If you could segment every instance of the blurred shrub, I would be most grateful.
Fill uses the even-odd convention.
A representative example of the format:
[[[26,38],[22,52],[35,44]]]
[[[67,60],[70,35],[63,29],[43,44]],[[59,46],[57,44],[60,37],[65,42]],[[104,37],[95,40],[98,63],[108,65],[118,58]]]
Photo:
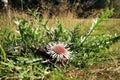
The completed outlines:
[[[114,0],[112,4],[114,9],[114,13],[113,17],[115,17],[120,18],[120,0]]]

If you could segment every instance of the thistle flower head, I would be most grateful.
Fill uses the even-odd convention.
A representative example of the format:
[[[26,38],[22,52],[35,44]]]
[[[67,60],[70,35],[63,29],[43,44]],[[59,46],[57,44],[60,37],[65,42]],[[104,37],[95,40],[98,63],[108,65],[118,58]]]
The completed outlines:
[[[65,60],[70,58],[70,54],[72,52],[70,52],[68,47],[67,49],[67,45],[63,43],[58,42],[52,43],[54,42],[50,43],[46,46],[47,51],[45,52],[53,58],[51,59],[56,59],[61,60],[59,61]]]

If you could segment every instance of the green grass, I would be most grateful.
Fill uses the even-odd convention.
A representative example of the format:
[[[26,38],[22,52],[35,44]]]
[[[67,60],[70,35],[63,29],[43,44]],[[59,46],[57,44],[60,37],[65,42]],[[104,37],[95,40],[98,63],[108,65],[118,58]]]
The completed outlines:
[[[119,80],[120,74],[120,42],[120,20],[118,19],[106,19],[106,18],[111,11],[108,10],[108,12],[104,13],[102,17],[98,19],[98,21],[93,23],[92,19],[75,19],[70,17],[66,18],[52,19],[46,20],[48,19],[41,19],[37,16],[35,12],[30,15],[32,16],[27,16],[24,14],[20,16],[18,13],[14,13],[15,15],[12,14],[12,21],[8,22],[9,20],[5,17],[7,16],[0,16],[0,26],[1,24],[0,31],[0,79],[11,80],[21,80],[19,79],[28,80],[81,80],[108,80],[110,79],[115,80]],[[54,41],[58,41],[66,43],[72,53],[71,54],[72,56],[70,60],[63,66],[59,66],[56,62],[52,61],[47,63],[43,63],[43,61],[50,60],[46,55],[45,57],[44,47],[50,42],[56,42]],[[94,23],[92,27],[90,26]]]

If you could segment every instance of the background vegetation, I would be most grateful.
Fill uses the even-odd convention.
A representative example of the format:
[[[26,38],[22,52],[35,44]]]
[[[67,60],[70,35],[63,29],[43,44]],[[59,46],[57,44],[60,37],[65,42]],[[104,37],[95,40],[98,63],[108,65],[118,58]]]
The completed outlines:
[[[11,9],[22,10],[27,11],[29,9],[36,10],[34,9],[38,8],[38,14],[41,16],[46,15],[51,18],[52,17],[58,16],[62,16],[64,15],[66,16],[72,14],[74,15],[74,17],[82,18],[93,17],[99,16],[101,15],[101,11],[105,10],[106,8],[110,8],[110,9],[114,8],[115,9],[113,14],[111,14],[111,17],[115,18],[119,18],[120,16],[119,14],[120,10],[119,11],[120,7],[120,1],[118,0],[9,0],[9,7],[10,5]],[[1,9],[5,9],[4,8],[3,6],[4,6],[2,2],[0,1],[1,6],[0,7]],[[3,12],[3,10],[0,11]]]

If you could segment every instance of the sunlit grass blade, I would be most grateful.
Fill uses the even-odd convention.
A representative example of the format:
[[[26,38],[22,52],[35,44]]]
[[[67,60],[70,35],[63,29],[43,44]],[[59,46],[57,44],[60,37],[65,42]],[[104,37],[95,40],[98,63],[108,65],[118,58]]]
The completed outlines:
[[[4,63],[6,61],[7,57],[6,53],[3,47],[0,45],[0,54],[1,60],[3,59]]]

